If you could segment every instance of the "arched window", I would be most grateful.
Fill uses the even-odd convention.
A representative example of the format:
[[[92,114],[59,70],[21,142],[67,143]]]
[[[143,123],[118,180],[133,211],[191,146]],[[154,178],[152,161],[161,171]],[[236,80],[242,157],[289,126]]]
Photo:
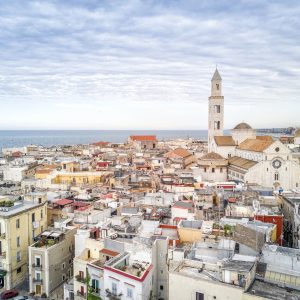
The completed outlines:
[[[277,173],[275,173],[274,177],[275,178],[273,179],[278,181],[279,179],[279,174]]]
[[[216,87],[216,89],[219,90],[219,84],[217,82]]]

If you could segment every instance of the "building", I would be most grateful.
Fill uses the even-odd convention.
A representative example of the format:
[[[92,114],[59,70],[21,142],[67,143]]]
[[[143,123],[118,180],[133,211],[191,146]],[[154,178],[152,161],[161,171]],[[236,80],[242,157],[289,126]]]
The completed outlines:
[[[74,235],[77,230],[75,227],[63,226],[59,228],[48,229],[41,234],[36,242],[29,247],[29,286],[30,292],[35,294],[37,296],[45,295],[49,298],[60,286],[62,289],[62,284],[73,276],[74,239]]]
[[[212,143],[215,136],[223,136],[224,120],[224,98],[222,95],[222,79],[217,68],[211,80],[211,95],[209,98],[209,108],[208,131],[208,152],[212,152]]]
[[[198,165],[200,169],[200,174],[203,181],[223,182],[227,180],[227,171],[228,161],[219,154],[212,152],[210,152],[201,157],[199,161],[198,160]]]
[[[222,95],[222,79],[217,69],[212,79],[211,94],[209,98],[209,119],[208,142],[208,151],[217,153],[225,158],[229,158],[228,165],[228,179],[238,181],[249,184],[257,184],[266,187],[270,187],[276,190],[282,189],[294,189],[300,187],[300,166],[299,161],[293,157],[291,150],[279,140],[274,140],[269,136],[257,136],[255,130],[248,124],[244,122],[237,124],[231,131],[231,135],[225,136],[223,134],[224,102],[224,98]]]
[[[128,144],[133,147],[137,150],[139,151],[142,150],[149,150],[156,149],[157,147],[157,140],[155,135],[133,135],[128,138]]]
[[[153,291],[153,284],[152,280],[153,270],[153,266],[151,263],[132,259],[130,253],[125,252],[110,260],[105,264],[104,269],[104,280],[106,296],[105,299],[131,299],[146,300],[151,299]]]
[[[163,156],[167,159],[166,163],[169,163],[176,168],[181,168],[185,169],[186,168],[195,162],[196,160],[195,156],[192,153],[185,149],[181,148],[177,148],[174,150],[170,151]]]
[[[0,291],[13,288],[25,280],[28,274],[28,247],[34,242],[34,238],[43,232],[47,225],[47,202],[41,197],[35,197],[35,195],[26,197],[28,200],[13,202],[5,198],[1,198],[0,217]]]

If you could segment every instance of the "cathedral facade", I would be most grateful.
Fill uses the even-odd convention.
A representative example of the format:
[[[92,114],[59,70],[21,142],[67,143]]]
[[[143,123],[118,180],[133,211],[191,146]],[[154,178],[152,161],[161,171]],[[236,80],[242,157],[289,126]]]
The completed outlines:
[[[217,68],[211,80],[211,95],[209,98],[208,129],[208,153],[216,153],[228,161],[227,170],[227,180],[234,180],[250,184],[257,184],[266,187],[271,187],[276,190],[281,188],[286,189],[298,189],[300,186],[300,162],[293,158],[291,151],[289,148],[278,140],[274,140],[271,136],[256,136],[256,130],[246,123],[240,123],[231,130],[231,135],[224,135],[224,97],[222,94],[222,79]]]

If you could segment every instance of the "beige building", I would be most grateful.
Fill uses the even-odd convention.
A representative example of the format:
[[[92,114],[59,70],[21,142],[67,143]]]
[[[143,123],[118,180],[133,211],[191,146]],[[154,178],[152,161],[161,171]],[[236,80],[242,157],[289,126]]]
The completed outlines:
[[[48,297],[54,293],[65,281],[73,276],[72,268],[73,270],[74,244],[74,235],[77,230],[75,227],[63,226],[60,228],[48,229],[41,234],[38,241],[33,244],[29,247],[29,284],[30,292],[35,294],[36,296],[47,295]]]
[[[12,202],[4,198],[1,199],[0,216],[0,292],[6,289],[11,289],[24,281],[28,274],[28,246],[34,242],[34,238],[42,232],[47,226],[47,203],[42,194],[32,193],[25,196],[26,200],[20,201]]]

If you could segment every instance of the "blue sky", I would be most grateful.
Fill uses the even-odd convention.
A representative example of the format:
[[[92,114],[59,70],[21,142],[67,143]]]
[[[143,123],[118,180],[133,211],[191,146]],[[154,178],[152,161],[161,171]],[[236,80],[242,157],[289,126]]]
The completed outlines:
[[[226,0],[184,0],[180,1],[122,0],[118,1],[84,0],[60,1],[0,0],[0,129],[207,129],[207,108],[211,77],[217,64],[223,80],[223,93],[225,97],[225,128],[231,128],[242,120],[255,127],[300,126],[300,1]]]

